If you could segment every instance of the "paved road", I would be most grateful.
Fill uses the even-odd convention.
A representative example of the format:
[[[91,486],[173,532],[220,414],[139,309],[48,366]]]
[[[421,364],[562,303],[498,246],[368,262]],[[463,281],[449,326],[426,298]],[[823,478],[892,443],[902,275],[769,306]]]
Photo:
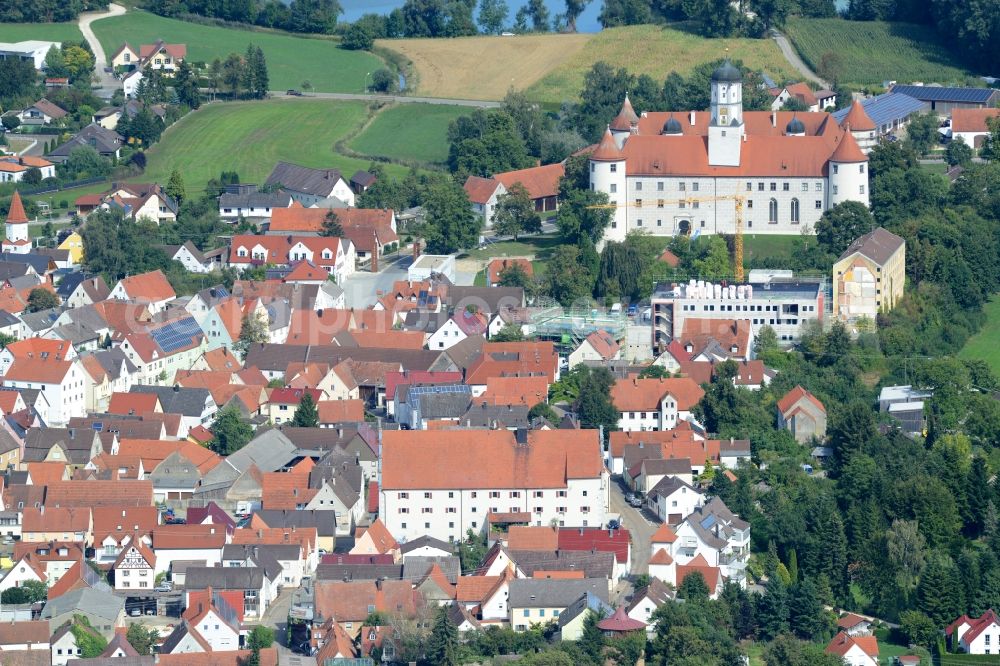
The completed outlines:
[[[620,481],[612,480],[610,511],[621,515],[623,526],[630,531],[632,543],[631,574],[636,575],[648,573],[648,563],[650,556],[650,542],[659,525],[650,519],[641,511],[628,505],[624,498],[624,490]]]
[[[807,79],[819,85],[824,88],[829,88],[830,84],[819,77],[800,57],[785,35],[775,30],[771,30],[771,35],[785,58],[791,65]]]
[[[477,108],[497,108],[502,106],[502,102],[475,100],[438,98],[375,94],[347,93],[330,93],[314,92],[304,93],[300,96],[288,96],[285,91],[270,91],[270,96],[275,98],[294,99],[325,99],[346,100],[377,101],[389,103],[420,103],[442,105],[463,106]]]
[[[102,12],[89,12],[81,13],[79,17],[79,27],[95,56],[95,69],[101,88],[95,90],[95,94],[103,98],[109,99],[117,89],[121,88],[121,82],[116,79],[113,74],[106,71],[108,64],[105,53],[91,27],[92,21],[124,14],[126,10],[123,6],[111,2],[108,11]]]

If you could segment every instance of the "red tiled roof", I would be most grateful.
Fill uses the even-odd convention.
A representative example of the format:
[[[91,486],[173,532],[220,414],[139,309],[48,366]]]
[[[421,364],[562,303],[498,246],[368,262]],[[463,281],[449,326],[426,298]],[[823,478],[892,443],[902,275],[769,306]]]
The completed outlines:
[[[473,400],[474,404],[503,405],[523,405],[531,408],[547,399],[548,385],[548,379],[544,376],[534,376],[530,377],[487,377],[485,392]]]
[[[687,411],[694,407],[705,394],[698,384],[688,377],[680,378],[634,378],[618,380],[612,388],[611,397],[616,409],[621,412],[640,411],[658,411],[662,400],[668,394],[675,399],[678,411]]]
[[[313,527],[302,528],[288,527],[256,527],[252,529],[237,529],[233,532],[231,544],[252,544],[269,545],[298,544],[304,552],[310,552],[315,549],[318,536],[317,529]]]
[[[28,221],[19,192],[15,190],[11,201],[6,219],[6,223],[27,223]]]
[[[466,383],[470,385],[485,385],[489,377],[514,376],[532,376],[543,375],[547,377],[550,383],[555,381],[555,375],[558,362],[558,357],[551,342],[513,342],[507,343],[485,342],[480,357],[470,365],[466,373]]]
[[[320,232],[329,210],[320,208],[306,208],[297,206],[286,208],[277,208],[273,210],[268,228],[269,232],[307,232],[316,233]],[[350,227],[362,227],[392,234],[391,227],[393,211],[386,209],[345,208],[335,210],[339,222],[345,231]],[[389,242],[383,238],[383,242]]]
[[[515,265],[519,266],[529,278],[533,275],[533,265],[527,258],[519,257],[513,258],[495,258],[491,259],[487,267],[488,282],[492,285],[496,285],[500,283],[502,273],[507,269]]]
[[[561,430],[529,431],[527,445],[517,443],[512,432],[505,430],[480,431],[476,435],[476,446],[469,446],[469,432],[457,430],[453,431],[383,431],[383,490],[474,488],[550,488],[565,487],[568,479],[597,478],[604,467],[597,430]]]
[[[415,594],[410,581],[396,580],[384,580],[382,581],[316,581],[315,586],[315,603],[316,611],[327,617],[334,617],[340,622],[362,622],[370,613],[369,607],[374,606],[375,610],[392,615],[412,616],[416,610]]]
[[[718,586],[721,576],[721,571],[719,567],[710,566],[703,555],[699,554],[686,565],[677,565],[676,570],[676,579],[678,588],[682,584],[684,579],[690,574],[697,571],[701,573],[704,580],[708,587],[710,594],[714,594]]]
[[[797,98],[804,102],[807,106],[814,106],[818,104],[818,101],[812,89],[804,82],[798,82],[800,83],[788,84],[785,88],[792,96]]]
[[[398,549],[399,545],[396,540],[388,530],[380,518],[376,518],[367,529],[359,528],[355,535],[356,543],[362,535],[367,534],[376,550],[382,554]]]
[[[615,554],[616,561],[620,564],[624,564],[629,558],[630,532],[626,529],[611,530],[600,528],[559,528],[558,533],[558,549],[564,551],[586,551],[611,552]]]
[[[611,616],[599,621],[597,625],[602,631],[621,632],[625,632],[636,631],[645,629],[646,624],[640,621],[633,619],[627,615],[624,606],[619,606]]]
[[[207,524],[172,524],[156,527],[152,533],[152,546],[154,550],[169,549],[214,549],[221,548],[226,542],[226,527]]]
[[[668,525],[664,523],[657,530],[651,538],[651,543],[672,543],[676,541],[677,537],[673,529]]]
[[[273,472],[263,474],[262,485],[262,507],[267,510],[295,510],[311,501],[319,491],[314,488],[309,488],[309,474]]]
[[[715,319],[702,319],[690,318],[685,320],[679,340],[681,347],[685,349],[690,345],[692,349],[690,353],[691,357],[697,356],[713,342],[717,343],[725,353],[740,357],[747,357],[750,352],[751,325],[749,320]]]
[[[25,465],[31,479],[32,484],[40,486],[44,486],[50,483],[66,480],[67,476],[67,464],[63,462],[30,462]]]
[[[629,131],[631,127],[639,122],[639,118],[626,94],[622,107],[618,115],[612,121],[609,128],[618,131]]]
[[[845,132],[842,137],[836,148],[830,157],[830,162],[852,163],[867,162],[868,158],[863,153],[858,146],[856,141],[850,132]]]
[[[159,269],[143,274],[123,278],[122,285],[129,297],[133,300],[141,302],[151,303],[175,299],[176,294],[163,273]]]
[[[658,548],[649,561],[649,565],[668,565],[672,564],[674,560],[664,548]]]
[[[589,334],[585,339],[591,346],[605,361],[610,360],[618,353],[620,346],[618,342],[606,331],[602,329],[598,329]]]
[[[680,264],[680,259],[672,252],[668,249],[665,249],[658,258],[658,260],[667,264],[668,266],[676,268]]]
[[[162,440],[152,440],[123,438],[119,445],[119,455],[130,455],[139,456],[142,460],[144,468],[147,474],[152,472],[161,463],[174,452],[178,452],[198,468],[199,472],[203,475],[222,462],[222,458],[212,451],[198,444],[185,440],[176,441]]]
[[[485,178],[477,176],[469,176],[463,186],[471,203],[486,204],[496,191],[497,187],[501,184],[493,178]]]
[[[956,108],[951,111],[952,121],[951,132],[988,132],[989,128],[987,122],[990,119],[1000,118],[1000,109],[994,108],[961,109]]]
[[[250,650],[230,651],[190,652],[175,654],[157,654],[157,666],[242,666],[254,653]],[[277,647],[270,647],[259,650],[259,660],[260,666],[279,666]]]
[[[859,100],[854,100],[848,113],[841,121],[840,125],[845,128],[849,126],[852,131],[871,131],[876,129],[875,125]]]
[[[992,609],[987,609],[980,618],[974,619],[969,618],[970,627],[962,636],[960,640],[966,644],[970,644],[984,631],[994,626],[1000,627],[1000,619]]]
[[[824,651],[828,654],[834,654],[841,657],[845,657],[851,649],[855,646],[859,647],[864,653],[877,661],[879,654],[879,647],[875,636],[859,636],[853,637],[844,632],[840,632],[833,638]]]
[[[168,44],[159,42],[154,44],[141,45],[139,55],[141,59],[146,59],[156,54],[162,49],[171,57],[182,59],[186,56],[186,44]]]
[[[609,128],[604,134],[596,150],[590,156],[590,160],[595,161],[623,161],[625,158],[622,150],[618,148],[617,144]]]
[[[800,399],[805,398],[817,407],[821,412],[825,413],[826,411],[822,403],[812,394],[800,385],[797,386],[784,395],[777,403],[777,407],[782,414],[786,414]]]
[[[22,532],[27,533],[62,533],[66,534],[79,533],[87,533],[90,528],[90,510],[86,508],[70,507],[63,508],[51,506],[47,507],[43,506],[38,508],[28,507],[23,508],[22,523]]]
[[[313,388],[303,388],[299,389],[287,388],[275,388],[269,393],[268,404],[291,404],[298,405],[306,394],[310,395],[315,403],[319,402],[322,395],[320,390]]]
[[[159,411],[157,408],[159,405],[158,396],[154,393],[132,393],[114,392],[111,397],[107,412],[111,414],[122,415],[132,415],[149,413]]]
[[[368,485],[367,508],[368,513],[373,514],[377,514],[379,510],[379,488],[377,480],[371,480]]]
[[[153,502],[153,485],[151,480],[92,480],[90,481],[65,481],[49,484],[46,493],[46,505],[70,507],[131,506],[151,506]]]
[[[556,528],[545,526],[529,526],[513,525],[508,529],[507,544],[508,549],[514,551],[554,551],[560,548],[559,541],[559,532]]]
[[[863,623],[871,623],[868,619],[853,613],[848,613],[843,617],[839,618],[837,622],[837,626],[844,629],[849,629]]]
[[[564,164],[559,163],[494,174],[494,178],[502,183],[508,191],[514,184],[519,183],[525,188],[532,199],[557,196],[559,189],[559,182],[565,172]]]
[[[159,512],[155,506],[138,507],[124,506],[105,506],[92,509],[94,542],[97,548],[109,535],[119,543],[128,535],[137,534],[141,536],[150,534],[159,524]]]
[[[317,403],[320,424],[352,423],[364,421],[364,401],[359,399],[353,399],[349,400],[322,400]]]

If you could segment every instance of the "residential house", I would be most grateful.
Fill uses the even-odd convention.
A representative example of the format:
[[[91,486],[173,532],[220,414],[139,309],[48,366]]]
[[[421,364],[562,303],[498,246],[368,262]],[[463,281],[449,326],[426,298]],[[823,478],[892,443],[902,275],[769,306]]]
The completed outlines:
[[[519,267],[528,278],[534,277],[533,266],[529,259],[521,257],[503,258],[494,258],[489,261],[485,270],[486,282],[488,287],[497,287],[501,286],[501,282],[505,271],[515,266]]]
[[[320,401],[322,394],[320,390],[306,388],[300,389],[283,388],[271,390],[264,412],[271,422],[275,424],[287,423],[291,421],[304,396],[308,393],[315,404]]]
[[[1000,90],[986,87],[982,88],[911,85],[892,85],[891,92],[904,94],[930,105],[930,110],[943,117],[955,109],[968,109],[996,107],[1000,101]]]
[[[471,336],[484,336],[488,326],[488,317],[480,312],[473,312],[463,309],[454,313],[446,322],[430,335],[427,341],[427,349],[440,350],[447,349]]]
[[[179,371],[188,370],[204,352],[207,346],[205,335],[192,317],[186,317],[148,329],[144,332],[128,334],[120,345],[127,358],[136,366],[136,383],[153,386],[172,384],[175,374]]]
[[[50,406],[42,418],[50,425],[66,424],[72,417],[84,415],[87,395],[90,385],[90,377],[85,371],[72,346],[66,342],[36,338],[29,338],[7,346],[0,354],[0,380],[3,386],[19,389],[43,389]]]
[[[843,632],[839,632],[830,642],[825,649],[824,653],[836,655],[842,658],[846,666],[876,666],[880,663],[877,639],[873,636],[851,636]]]
[[[247,269],[255,266],[268,265],[285,266],[293,269],[305,262],[313,264],[340,283],[354,273],[356,261],[355,247],[347,238],[298,235],[236,235],[230,241],[229,266],[238,269]]]
[[[416,598],[419,593],[415,592],[410,581],[404,580],[376,580],[372,581],[317,581],[314,587],[314,606],[316,616],[335,618],[343,630],[354,638],[359,634],[366,618],[374,612],[380,612],[391,616],[414,617],[417,611]]]
[[[592,579],[526,578],[511,580],[509,586],[509,624],[516,631],[525,631],[538,624],[545,624],[553,620],[558,621],[560,614],[589,592],[604,602],[608,604],[608,581],[603,579]]]
[[[494,178],[485,178],[477,176],[469,176],[463,186],[475,213],[483,218],[484,228],[492,228],[493,217],[499,198],[507,192],[503,183]]]
[[[868,618],[852,613],[847,613],[842,617],[838,618],[837,623],[838,628],[852,637],[872,635],[872,622]]]
[[[218,566],[221,562],[221,553],[223,545],[227,542],[227,534],[225,526],[205,525],[174,524],[159,526],[153,530],[151,546],[156,555],[155,573],[169,572],[174,561],[192,561],[203,562],[208,566]]]
[[[407,540],[427,535],[443,540],[460,540],[468,530],[483,531],[490,513],[512,513],[540,526],[554,521],[561,526],[599,526],[604,524],[609,500],[609,486],[596,431],[520,431],[497,430],[478,433],[475,447],[466,446],[468,433],[460,431],[382,431],[382,483],[380,491],[380,517],[392,535]],[[464,469],[465,474],[457,476],[449,470]]]
[[[27,107],[17,115],[22,124],[27,125],[48,125],[65,117],[68,112],[57,105],[44,98],[42,98],[33,104]]]
[[[591,361],[600,362],[607,362],[618,359],[621,353],[621,348],[618,341],[607,331],[600,329],[589,334],[574,351],[570,353],[568,358],[569,368],[571,369],[582,363]]]
[[[48,623],[37,620],[27,620],[25,621],[12,621],[0,623],[0,653],[8,653],[20,651],[48,651],[50,644],[50,632]]]
[[[946,634],[953,647],[959,648],[966,653],[972,655],[987,655],[1000,653],[1000,618],[995,611],[989,609],[978,618],[974,618],[964,615],[957,619],[947,627]]]
[[[674,429],[681,421],[692,419],[691,411],[704,395],[704,391],[689,377],[679,378],[630,378],[618,380],[612,388],[611,395],[612,401],[620,414],[619,428],[624,431],[661,431]]]
[[[559,636],[561,641],[577,641],[581,639],[588,614],[593,613],[600,619],[610,616],[614,609],[604,600],[596,594],[588,591],[559,614],[558,618]]]
[[[155,506],[105,506],[92,509],[94,560],[99,564],[111,564],[117,559],[127,544],[138,537],[141,543],[150,544],[152,531],[158,526],[160,513]]]
[[[951,123],[950,132],[952,141],[961,140],[967,145],[978,150],[984,145],[990,134],[989,121],[994,121],[1000,117],[1000,109],[996,108],[961,109],[955,108],[951,113]]]
[[[168,302],[176,298],[176,294],[163,273],[158,269],[154,271],[138,275],[126,277],[119,281],[109,293],[108,298],[133,303],[142,304],[153,314],[159,313],[166,308]]]
[[[806,106],[806,111],[817,112],[836,105],[836,92],[826,89],[813,91],[806,83],[800,82],[780,87],[772,87],[769,91],[774,98],[771,107],[771,111],[780,111],[788,100],[794,98]]]
[[[24,452],[22,460],[26,463],[48,461],[69,464],[75,469],[82,468],[104,450],[98,433],[92,430],[79,430],[75,428],[33,427],[26,432],[24,443]]]
[[[12,156],[0,156],[0,182],[22,182],[30,170],[37,169],[40,173],[42,178],[50,178],[55,177],[55,165],[50,161],[41,157],[31,156]]]
[[[563,162],[495,174],[493,178],[501,183],[508,192],[516,184],[523,186],[527,192],[535,207],[535,211],[544,217],[551,217],[558,208],[559,181],[565,173],[565,168]]]
[[[243,595],[243,609],[245,617],[259,619],[263,617],[269,604],[274,600],[273,587],[263,568],[257,567],[231,567],[210,566],[206,567],[189,567],[186,572],[185,587],[188,592],[201,590],[240,591]],[[280,576],[280,570],[274,574]]]
[[[115,589],[122,591],[140,590],[144,589],[151,590],[155,585],[156,555],[142,540],[137,533],[123,546],[120,554],[111,567],[114,574],[114,581]]]
[[[307,509],[305,510],[264,510],[256,511],[250,525],[253,530],[259,527],[289,529],[311,529],[316,531],[316,550],[330,553],[334,551],[336,540],[336,529],[337,525],[336,516],[329,511]]]
[[[716,496],[706,504],[695,509],[674,530],[677,538],[670,554],[679,566],[690,563],[698,556],[704,557],[708,566],[720,568],[722,574],[726,579],[746,587],[746,569],[750,548],[750,525],[730,511],[723,501]]]
[[[22,543],[47,543],[53,541],[80,542],[88,546],[92,544],[92,521],[90,508],[49,506],[43,505],[39,507],[24,507],[22,515]]]
[[[270,220],[273,209],[286,208],[291,205],[292,199],[287,192],[280,190],[269,192],[259,192],[257,185],[246,185],[239,184],[227,186],[219,198],[219,215],[225,221],[235,223],[242,219],[258,223]]]
[[[171,76],[176,70],[180,62],[186,58],[186,44],[169,44],[160,39],[152,44],[142,44],[137,51],[126,42],[112,55],[111,60],[112,67],[125,70],[137,68],[155,69]]]
[[[71,309],[93,304],[107,299],[110,294],[110,290],[101,276],[87,278],[81,281],[63,301],[65,306]]]
[[[66,161],[73,150],[82,147],[89,147],[97,151],[99,155],[115,161],[119,159],[125,139],[115,131],[107,129],[96,123],[92,123],[84,128],[73,137],[50,151],[45,157],[50,161],[58,164]]]
[[[653,577],[647,585],[634,591],[631,600],[626,608],[626,612],[630,618],[637,620],[646,624],[647,635],[655,635],[656,623],[652,614],[663,604],[674,601],[675,592],[666,586],[659,578]]]
[[[662,521],[675,527],[698,507],[704,504],[704,494],[699,490],[691,485],[690,476],[686,482],[681,476],[664,475],[656,484],[646,491],[645,500],[646,506]]]
[[[187,271],[194,273],[209,273],[221,269],[228,254],[227,248],[219,248],[202,252],[189,240],[178,246],[161,246],[169,258],[182,264]]]
[[[218,408],[209,390],[204,388],[176,386],[166,386],[137,384],[132,386],[130,394],[138,394],[156,397],[164,414],[179,414],[183,418],[179,436],[186,437],[189,430],[200,425],[204,426],[213,422]]]
[[[804,443],[815,439],[820,441],[825,439],[826,433],[827,418],[825,408],[821,402],[807,390],[800,386],[796,386],[778,401],[777,405],[778,419],[778,427],[788,429],[799,443]]]
[[[73,618],[54,631],[50,639],[51,662],[52,666],[63,666],[68,663],[70,659],[83,659],[83,644],[77,636],[87,636],[92,640],[103,641],[101,633],[84,622],[76,618]]]
[[[47,620],[53,632],[67,622],[71,621],[79,614],[86,618],[90,626],[106,639],[113,637],[117,628],[125,625],[125,598],[114,595],[113,592],[87,587],[78,590],[74,590],[46,603],[41,615],[42,619]]]
[[[866,328],[873,328],[877,315],[890,311],[903,296],[906,277],[905,272],[905,240],[879,226],[873,231],[854,240],[833,266],[833,313],[842,321],[856,330],[865,323]]]
[[[358,261],[370,260],[374,252],[381,258],[389,246],[395,246],[399,241],[397,231],[395,213],[388,209],[374,209],[345,208],[336,210],[335,214],[342,229],[342,238],[352,243]],[[296,202],[286,209],[276,209],[272,214],[267,231],[267,235],[319,235],[330,211],[323,208],[304,208]]]
[[[266,186],[277,186],[289,194],[293,200],[306,207],[312,206],[332,197],[337,199],[347,206],[355,206],[355,194],[350,185],[338,169],[315,169],[279,161],[265,182]]]

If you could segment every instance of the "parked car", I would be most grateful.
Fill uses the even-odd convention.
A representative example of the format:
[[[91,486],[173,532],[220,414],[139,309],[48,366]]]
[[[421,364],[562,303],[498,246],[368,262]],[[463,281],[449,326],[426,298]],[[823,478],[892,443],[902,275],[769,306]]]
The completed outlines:
[[[620,527],[620,523],[617,519],[613,519],[608,521],[608,526],[607,524],[608,529],[619,529]]]
[[[302,96],[301,92],[295,89],[288,89],[285,93],[289,96]]]
[[[168,581],[164,581],[157,585],[154,589],[154,591],[159,592],[168,592],[172,591],[172,583]]]
[[[643,499],[638,496],[634,496],[629,502],[630,506],[637,508],[641,508],[644,504]]]

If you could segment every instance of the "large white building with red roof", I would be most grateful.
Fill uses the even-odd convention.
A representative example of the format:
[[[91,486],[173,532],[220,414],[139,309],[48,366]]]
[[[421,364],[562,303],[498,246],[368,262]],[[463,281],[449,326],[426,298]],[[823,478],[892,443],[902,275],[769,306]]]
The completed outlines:
[[[606,193],[617,207],[604,239],[622,241],[629,231],[638,230],[657,235],[735,233],[737,204],[741,201],[745,232],[756,234],[799,234],[804,227],[814,228],[823,212],[840,202],[851,200],[868,204],[868,158],[861,149],[847,117],[841,127],[827,112],[742,111],[742,73],[728,62],[713,72],[710,110],[683,113],[651,112],[636,113],[628,99],[590,158],[591,188]]]
[[[978,618],[970,617],[964,614],[947,627],[946,632],[950,640],[957,642],[957,646],[967,653],[980,655],[995,654],[1000,654],[1000,618],[991,608]]]

